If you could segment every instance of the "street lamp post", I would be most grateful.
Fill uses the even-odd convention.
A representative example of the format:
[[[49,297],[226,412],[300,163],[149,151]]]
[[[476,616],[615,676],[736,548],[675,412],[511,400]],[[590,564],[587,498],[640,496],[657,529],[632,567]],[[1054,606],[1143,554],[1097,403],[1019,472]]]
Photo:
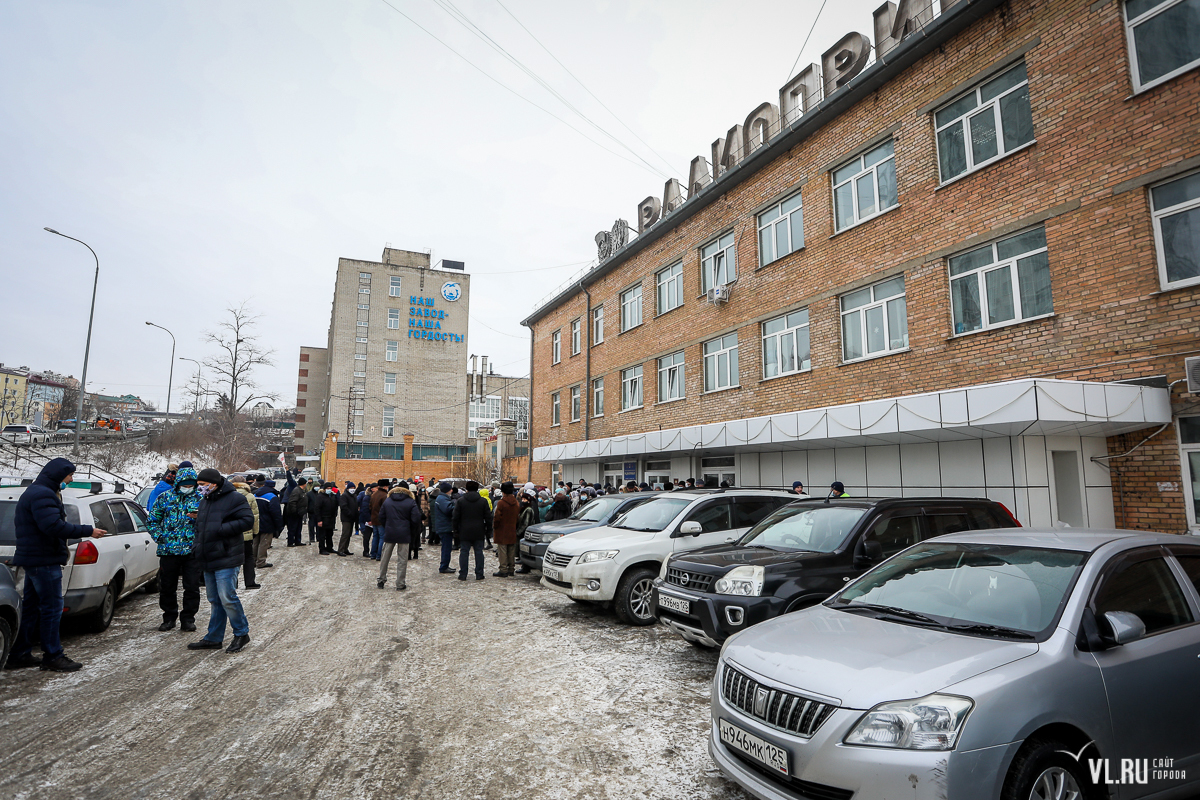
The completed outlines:
[[[198,415],[198,404],[200,393],[200,386],[201,364],[198,360],[185,357],[180,357],[179,360],[186,360],[196,364],[197,368],[196,379],[196,392],[194,396],[194,404],[193,415],[194,417]]]
[[[72,456],[78,456],[79,452],[83,406],[83,399],[86,392],[86,385],[87,371],[90,353],[90,342],[92,333],[99,269],[98,255],[87,243],[73,237],[68,236],[48,227],[44,227],[46,231],[77,242],[87,247],[94,257],[96,263],[91,306],[85,349],[85,357],[80,384],[80,389],[77,406],[74,442],[72,452]]]
[[[171,390],[173,382],[173,363],[175,359],[175,347],[176,343],[173,333],[164,327],[148,321],[147,320],[146,325],[162,329],[170,335],[172,339],[172,348],[169,375],[168,395],[166,409],[166,426],[170,421],[169,417],[171,401]]]

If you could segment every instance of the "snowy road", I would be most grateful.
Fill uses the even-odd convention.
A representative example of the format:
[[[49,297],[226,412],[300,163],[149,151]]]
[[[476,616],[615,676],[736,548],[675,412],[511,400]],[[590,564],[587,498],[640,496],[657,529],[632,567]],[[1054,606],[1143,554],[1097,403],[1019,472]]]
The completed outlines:
[[[356,554],[348,558],[318,557],[315,546],[287,550],[277,542],[270,555],[276,568],[260,571],[261,590],[241,592],[250,621],[252,642],[241,654],[184,649],[198,634],[158,631],[157,597],[139,592],[119,605],[113,627],[99,636],[63,630],[66,653],[86,665],[75,674],[55,675],[34,669],[0,674],[0,741],[4,742],[0,797],[16,800],[118,798],[542,798],[745,798],[716,772],[706,754],[709,685],[716,654],[699,651],[661,627],[627,628],[610,614],[581,606],[536,584],[532,576],[493,579],[496,561],[488,552],[488,578],[481,583],[438,574],[428,549],[410,566],[407,593],[375,588],[377,563]],[[202,592],[200,634],[209,618]]]

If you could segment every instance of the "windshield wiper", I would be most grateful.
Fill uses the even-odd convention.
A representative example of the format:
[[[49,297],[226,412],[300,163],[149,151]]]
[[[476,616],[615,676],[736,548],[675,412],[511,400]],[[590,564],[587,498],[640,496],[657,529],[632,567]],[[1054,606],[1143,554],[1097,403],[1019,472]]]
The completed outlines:
[[[629,530],[637,532],[656,532],[662,529],[632,527],[620,525],[616,525],[611,527],[622,529]]]
[[[1010,638],[1027,639],[1035,639],[1034,635],[1025,631],[984,623],[971,623],[973,624],[950,625],[943,626],[948,630],[956,632],[993,634]]]
[[[878,612],[926,624],[942,627],[946,626],[929,616],[913,611],[899,607],[874,604],[850,603],[839,607],[843,610],[856,610],[860,609]]]

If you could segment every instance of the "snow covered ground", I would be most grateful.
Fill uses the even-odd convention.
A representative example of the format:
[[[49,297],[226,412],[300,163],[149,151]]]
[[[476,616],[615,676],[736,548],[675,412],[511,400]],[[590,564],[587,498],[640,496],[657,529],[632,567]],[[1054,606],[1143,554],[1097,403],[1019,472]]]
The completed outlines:
[[[260,571],[261,590],[241,592],[251,627],[251,644],[241,654],[185,650],[200,635],[158,631],[157,597],[138,593],[120,604],[113,626],[103,634],[69,633],[65,652],[86,665],[78,674],[55,675],[34,670],[0,673],[0,730],[4,730],[5,768],[0,775],[0,797],[22,800],[122,797],[205,800],[221,798],[414,798],[679,799],[743,800],[746,796],[719,775],[707,757],[709,685],[717,653],[695,649],[662,627],[628,628],[600,609],[579,605],[538,585],[532,576],[493,579],[496,561],[490,552],[483,583],[439,574],[429,549],[410,565],[407,592],[376,588],[378,563],[363,558],[357,536],[351,558],[320,557],[314,547],[271,549],[274,568]],[[197,623],[203,633],[209,609],[203,600]]]

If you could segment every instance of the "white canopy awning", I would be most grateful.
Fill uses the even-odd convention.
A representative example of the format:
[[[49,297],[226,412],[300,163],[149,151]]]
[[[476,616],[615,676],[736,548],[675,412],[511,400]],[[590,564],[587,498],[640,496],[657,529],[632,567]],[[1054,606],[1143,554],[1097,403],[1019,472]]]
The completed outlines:
[[[566,462],[625,457],[703,455],[802,449],[820,449],[1033,435],[1072,435],[1106,437],[1169,423],[1171,418],[1168,389],[1127,384],[1036,379],[1014,381],[833,406],[539,447],[534,449],[535,461]]]

